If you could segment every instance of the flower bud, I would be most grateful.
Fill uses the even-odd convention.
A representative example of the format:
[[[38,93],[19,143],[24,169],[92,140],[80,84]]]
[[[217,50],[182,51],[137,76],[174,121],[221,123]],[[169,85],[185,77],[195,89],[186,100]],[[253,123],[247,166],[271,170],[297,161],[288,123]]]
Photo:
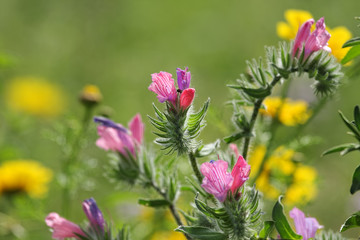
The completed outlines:
[[[189,107],[192,103],[195,95],[195,89],[193,88],[187,88],[181,93],[180,98],[180,108],[185,109]]]
[[[91,107],[96,105],[102,100],[102,96],[100,91],[98,87],[94,85],[86,85],[83,89],[80,95],[80,101],[86,106]]]
[[[89,220],[92,227],[96,232],[101,231],[103,234],[104,230],[105,222],[102,213],[98,207],[95,200],[93,198],[89,198],[91,199],[84,200],[82,205],[83,207],[83,209],[86,215]]]

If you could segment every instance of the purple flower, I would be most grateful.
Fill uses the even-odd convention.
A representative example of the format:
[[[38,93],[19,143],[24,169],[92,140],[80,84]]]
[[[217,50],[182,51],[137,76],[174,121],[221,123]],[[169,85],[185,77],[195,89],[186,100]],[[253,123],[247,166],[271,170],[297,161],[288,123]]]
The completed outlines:
[[[238,159],[233,169],[232,170],[231,174],[234,179],[231,189],[232,193],[236,193],[234,192],[239,188],[248,180],[250,172],[250,166],[240,154],[238,158]]]
[[[98,134],[100,137],[96,142],[97,146],[105,150],[117,151],[126,156],[127,156],[127,150],[131,152],[134,156],[135,154],[136,147],[139,147],[142,143],[143,137],[144,125],[139,114],[138,114],[130,121],[129,125],[130,131],[121,125],[103,117],[95,117],[94,121],[101,124],[98,128]]]
[[[228,164],[227,162],[222,160],[215,161],[211,160],[213,161],[202,163],[200,170],[204,177],[201,185],[205,190],[207,192],[215,196],[219,201],[224,202],[226,198],[227,194],[231,187],[233,182],[233,178],[231,174],[227,172]]]
[[[93,229],[98,232],[99,231],[102,233],[104,233],[104,229],[105,223],[102,212],[100,210],[97,205],[95,200],[93,198],[89,198],[91,199],[84,200],[82,204],[83,208],[84,211]]]
[[[56,213],[52,213],[48,214],[48,215],[45,219],[46,224],[51,228],[52,228],[53,232],[52,237],[53,239],[62,240],[66,238],[72,238],[81,239],[75,234],[81,235],[85,237],[86,236],[85,234],[78,225],[66,219],[61,217]]]
[[[180,90],[184,90],[188,88],[189,88],[191,80],[191,74],[192,73],[188,72],[188,67],[186,67],[185,70],[183,70],[179,68],[176,69],[177,75],[177,79],[178,87]]]
[[[152,78],[152,82],[150,85],[148,89],[153,92],[159,95],[157,97],[161,103],[167,101],[171,102],[174,106],[176,106],[177,94],[174,83],[174,79],[172,79],[172,75],[169,73],[160,71],[162,72],[159,73],[155,73],[151,74]]]
[[[294,207],[289,213],[290,217],[294,220],[295,227],[296,229],[296,233],[302,236],[303,240],[307,240],[311,238],[314,238],[317,230],[322,228],[324,226],[319,225],[318,221],[314,218],[310,217],[306,218],[304,213],[300,210],[298,208]]]
[[[331,50],[328,46],[328,41],[331,37],[330,33],[326,31],[326,28],[323,16],[317,21],[316,25],[316,29],[311,33],[310,29],[314,22],[314,20],[310,19],[303,24],[299,29],[295,39],[294,46],[292,51],[292,55],[298,57],[302,49],[303,45],[305,50],[304,57],[305,59],[312,53],[322,49],[326,51],[331,52]]]

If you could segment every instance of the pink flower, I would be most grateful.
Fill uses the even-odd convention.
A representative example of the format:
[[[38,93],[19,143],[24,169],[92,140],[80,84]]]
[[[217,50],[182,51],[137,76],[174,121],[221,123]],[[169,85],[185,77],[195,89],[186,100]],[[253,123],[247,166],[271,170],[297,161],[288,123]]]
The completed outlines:
[[[177,75],[177,79],[178,87],[180,90],[184,90],[188,88],[189,88],[191,80],[191,74],[192,73],[188,72],[188,67],[186,67],[185,70],[183,70],[179,68],[176,69]]]
[[[53,229],[53,231],[52,238],[54,239],[61,240],[65,238],[72,238],[81,239],[75,234],[83,235],[81,236],[86,236],[79,226],[72,222],[67,220],[67,219],[61,217],[56,213],[51,213],[46,217],[45,221],[48,226]]]
[[[144,125],[139,114],[138,114],[130,121],[129,125],[130,131],[125,128],[120,124],[114,122],[106,118],[102,117],[95,117],[94,121],[101,124],[98,128],[98,134],[100,137],[96,142],[97,146],[105,150],[117,151],[121,153],[126,156],[127,154],[127,150],[131,152],[134,156],[135,154],[136,147],[138,147],[142,144],[143,138]]]
[[[303,45],[305,50],[304,57],[305,59],[312,53],[322,49],[331,53],[331,49],[329,48],[327,43],[331,36],[326,30],[325,22],[323,17],[317,21],[316,25],[316,29],[311,33],[310,32],[311,27],[314,22],[313,18],[307,21],[299,28],[297,35],[295,39],[292,55],[298,57],[302,49]]]
[[[324,226],[319,225],[318,221],[314,218],[310,217],[306,218],[304,213],[300,210],[298,208],[294,207],[289,213],[290,217],[294,220],[295,227],[296,229],[296,233],[302,236],[303,240],[307,240],[311,238],[314,238],[317,231],[317,230],[322,228]]]
[[[195,95],[195,89],[193,88],[187,88],[181,93],[180,98],[180,108],[185,109],[189,107],[192,103]]]
[[[234,192],[238,189],[248,180],[250,172],[250,166],[240,154],[238,158],[238,159],[231,173],[232,176],[234,180],[232,185],[231,188],[232,193],[236,193]]]
[[[213,161],[202,163],[200,170],[204,177],[201,185],[205,190],[207,192],[215,196],[219,201],[224,202],[226,198],[227,194],[231,187],[233,182],[233,178],[231,174],[227,172],[228,164],[227,162],[222,160],[215,161],[211,160]]]
[[[174,106],[176,106],[177,94],[174,83],[174,79],[172,79],[172,75],[169,73],[160,71],[162,72],[159,73],[155,73],[151,74],[152,78],[152,82],[150,85],[148,89],[153,92],[159,95],[157,97],[161,103],[167,101],[171,102]]]

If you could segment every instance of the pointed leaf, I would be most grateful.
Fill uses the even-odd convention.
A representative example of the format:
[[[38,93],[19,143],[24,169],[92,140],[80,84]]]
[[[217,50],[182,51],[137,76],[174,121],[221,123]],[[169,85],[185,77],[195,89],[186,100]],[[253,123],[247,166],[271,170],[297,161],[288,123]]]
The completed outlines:
[[[360,211],[358,212],[357,212],[351,215],[345,222],[341,227],[340,232],[343,232],[351,228],[355,227],[359,227],[360,225]]]
[[[360,147],[360,145],[359,144],[351,143],[345,143],[347,144],[342,144],[331,148],[323,152],[322,155],[323,156],[333,153],[337,152],[341,152],[345,150],[346,149],[352,148],[356,148]]]
[[[235,142],[235,141],[244,137],[252,136],[254,135],[250,134],[244,132],[241,132],[234,134],[230,136],[224,138],[224,140],[226,143],[230,143]]]
[[[349,40],[343,44],[342,48],[344,48],[352,46],[360,45],[360,37],[356,37],[354,38],[353,38]]]
[[[287,239],[292,240],[290,239],[298,240],[302,239],[302,236],[295,233],[288,222],[288,221],[284,213],[283,206],[281,202],[282,196],[280,196],[273,209],[272,213],[272,217],[275,224],[275,226],[282,239]]]
[[[264,239],[266,239],[272,231],[274,229],[275,223],[272,221],[265,221],[264,224],[264,226],[262,230],[261,230],[259,234],[259,238]]]
[[[357,191],[360,190],[360,166],[358,166],[355,171],[353,175],[352,183],[350,191],[351,194],[353,194]]]
[[[271,93],[271,87],[267,86],[268,87],[255,89],[251,88],[247,88],[243,87],[241,88],[243,92],[252,97],[260,99],[270,95]]]
[[[352,60],[356,57],[360,55],[360,45],[356,45],[358,46],[353,46],[347,53],[343,59],[341,61],[342,64],[345,64]]]
[[[180,226],[174,231],[182,232],[188,235],[193,238],[201,240],[223,240],[228,239],[228,236],[221,232],[217,232],[209,228],[197,226]]]
[[[359,132],[351,122],[345,117],[341,111],[339,111],[339,114],[345,124],[356,136],[360,137],[360,136]]]
[[[167,200],[161,199],[153,199],[155,200],[149,199],[151,200],[147,199],[139,199],[138,202],[140,205],[144,205],[145,206],[157,208],[158,207],[166,207],[170,205],[170,204]]]
[[[359,106],[356,106],[354,109],[354,120],[356,128],[360,131],[360,110]]]

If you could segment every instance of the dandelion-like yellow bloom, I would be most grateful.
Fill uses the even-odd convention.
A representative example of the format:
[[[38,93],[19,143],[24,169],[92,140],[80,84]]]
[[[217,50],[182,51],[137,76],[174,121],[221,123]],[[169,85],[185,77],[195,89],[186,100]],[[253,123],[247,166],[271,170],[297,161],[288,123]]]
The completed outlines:
[[[80,100],[85,104],[89,104],[93,105],[99,103],[102,99],[102,95],[99,88],[95,85],[86,85],[83,89],[80,95]]]
[[[151,238],[151,240],[184,240],[186,239],[184,235],[184,234],[177,232],[171,231],[173,232],[156,232]]]
[[[287,126],[295,126],[299,124],[304,124],[309,119],[312,111],[308,110],[308,106],[307,102],[300,100],[294,101],[290,99],[286,99],[282,101],[280,97],[269,97],[264,100],[265,110],[263,108],[260,112],[265,115],[273,117],[278,117],[279,121],[283,124]]]
[[[263,193],[266,198],[273,200],[277,199],[280,194],[285,194],[284,203],[289,205],[304,204],[313,199],[316,195],[317,190],[316,183],[317,174],[314,168],[300,164],[296,164],[293,160],[296,151],[280,146],[273,152],[266,162],[262,171],[256,181],[256,187]],[[250,155],[249,159],[249,163],[252,167],[250,178],[252,178],[256,176],[259,170],[260,165],[266,153],[266,147],[262,145],[258,145]]]
[[[44,167],[39,163],[35,161],[29,160],[15,160],[4,162],[0,167],[0,195],[3,194],[19,193],[23,192],[34,198],[41,198],[47,193],[48,189],[48,184],[52,178],[52,171],[49,169]]]
[[[40,78],[30,77],[19,77],[10,81],[8,85],[5,90],[5,99],[7,104],[11,109],[42,117],[53,117],[57,116],[63,112],[64,108],[65,99],[63,94],[59,87],[45,80]]]
[[[301,10],[290,9],[285,11],[285,18],[287,22],[279,22],[277,25],[277,33],[280,38],[287,40],[291,40],[295,39],[298,30],[301,25],[306,21],[313,17],[310,12]],[[331,34],[331,38],[328,42],[328,46],[331,48],[331,51],[335,58],[340,62],[349,50],[351,48],[342,48],[342,45],[348,40],[352,38],[351,32],[345,27],[340,26],[332,29],[327,26],[327,31]]]

